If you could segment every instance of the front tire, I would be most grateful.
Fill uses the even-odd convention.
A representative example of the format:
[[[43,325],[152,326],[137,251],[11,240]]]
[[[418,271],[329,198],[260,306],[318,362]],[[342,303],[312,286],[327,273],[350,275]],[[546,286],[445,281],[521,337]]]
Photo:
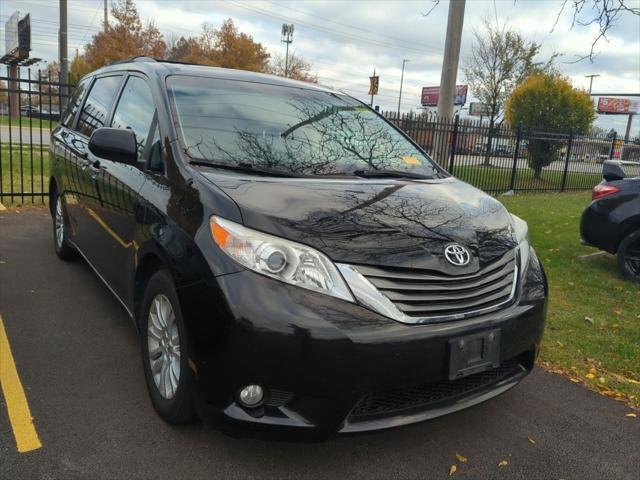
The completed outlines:
[[[73,247],[69,244],[67,232],[69,223],[67,218],[66,211],[62,196],[56,193],[55,198],[55,203],[53,207],[53,230],[54,248],[56,253],[59,258],[65,261],[73,260],[77,258],[77,253]]]
[[[140,321],[140,336],[145,378],[149,394],[154,408],[167,423],[179,424],[192,422],[196,419],[193,398],[193,378],[188,363],[188,343],[181,310],[172,277],[167,270],[160,270],[151,275],[147,283],[143,299]]]
[[[617,255],[619,267],[623,275],[630,280],[636,282],[640,283],[640,229],[626,236],[619,245]]]

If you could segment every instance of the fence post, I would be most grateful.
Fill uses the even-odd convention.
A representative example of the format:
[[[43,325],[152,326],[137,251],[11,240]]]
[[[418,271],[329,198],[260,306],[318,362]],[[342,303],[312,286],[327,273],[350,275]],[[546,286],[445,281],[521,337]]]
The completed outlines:
[[[518,125],[516,133],[516,144],[514,152],[513,164],[511,173],[510,186],[510,191],[515,191],[515,185],[517,164],[520,148],[522,136],[522,121]]]
[[[614,131],[612,139],[609,157],[610,161],[614,156],[615,144],[617,140],[617,133],[618,132]]]
[[[453,132],[451,142],[451,152],[448,171],[453,174],[453,169],[454,165],[456,150],[459,125],[459,114],[456,114],[454,121]]]
[[[572,126],[569,132],[569,136],[565,161],[565,163],[562,180],[561,191],[564,192],[566,188],[568,168],[572,147],[573,141],[573,135],[574,131]]]

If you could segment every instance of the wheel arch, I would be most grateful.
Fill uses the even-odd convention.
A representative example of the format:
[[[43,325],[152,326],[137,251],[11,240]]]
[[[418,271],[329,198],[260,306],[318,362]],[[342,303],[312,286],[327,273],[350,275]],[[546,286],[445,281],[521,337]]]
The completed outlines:
[[[136,326],[139,330],[139,319],[141,315],[142,304],[145,287],[150,277],[156,272],[163,269],[168,270],[175,282],[175,276],[168,260],[159,247],[150,245],[138,252],[138,258],[136,265],[133,282],[133,313]]]
[[[621,243],[627,236],[635,231],[640,230],[640,214],[631,217],[625,220],[620,229],[620,235],[617,242],[616,247],[616,251],[617,251]]]
[[[58,188],[58,184],[54,176],[51,176],[49,180],[48,196],[49,198],[49,209],[52,216],[54,213],[54,204],[55,196],[57,192]]]

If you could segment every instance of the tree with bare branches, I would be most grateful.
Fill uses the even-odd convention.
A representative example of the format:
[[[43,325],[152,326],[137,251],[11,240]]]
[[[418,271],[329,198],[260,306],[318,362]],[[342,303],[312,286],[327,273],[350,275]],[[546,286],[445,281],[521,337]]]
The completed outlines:
[[[554,55],[541,67],[533,61],[540,50],[540,44],[535,42],[528,42],[518,32],[505,25],[496,25],[485,19],[480,28],[475,30],[473,43],[470,56],[465,60],[464,73],[474,95],[489,108],[490,132],[502,112],[505,102],[515,87],[535,69],[542,70],[551,70],[556,55]],[[486,149],[485,164],[489,162],[491,146],[490,134]]]
[[[624,17],[630,15],[640,16],[640,5],[636,2],[634,7],[628,0],[562,0],[560,9],[551,31],[554,31],[563,12],[568,8],[573,10],[571,29],[573,29],[576,25],[586,27],[593,25],[598,26],[598,33],[592,40],[589,53],[578,57],[574,63],[585,59],[592,61],[597,54],[596,50],[596,46],[601,40],[606,40],[608,35],[616,24]]]
[[[317,74],[315,75],[311,73],[312,64],[300,56],[295,54],[289,55],[288,68],[288,77],[294,79],[314,83],[318,82]],[[284,77],[285,75],[285,57],[279,54],[277,54],[272,57],[270,65],[270,73]]]

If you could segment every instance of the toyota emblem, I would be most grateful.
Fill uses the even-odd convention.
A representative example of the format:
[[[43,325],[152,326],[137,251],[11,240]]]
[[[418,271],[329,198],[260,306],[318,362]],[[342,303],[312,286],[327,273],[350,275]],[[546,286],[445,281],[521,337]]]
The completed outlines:
[[[471,261],[471,256],[469,250],[465,247],[459,244],[451,244],[446,247],[444,251],[445,257],[450,264],[457,266],[466,266]]]

